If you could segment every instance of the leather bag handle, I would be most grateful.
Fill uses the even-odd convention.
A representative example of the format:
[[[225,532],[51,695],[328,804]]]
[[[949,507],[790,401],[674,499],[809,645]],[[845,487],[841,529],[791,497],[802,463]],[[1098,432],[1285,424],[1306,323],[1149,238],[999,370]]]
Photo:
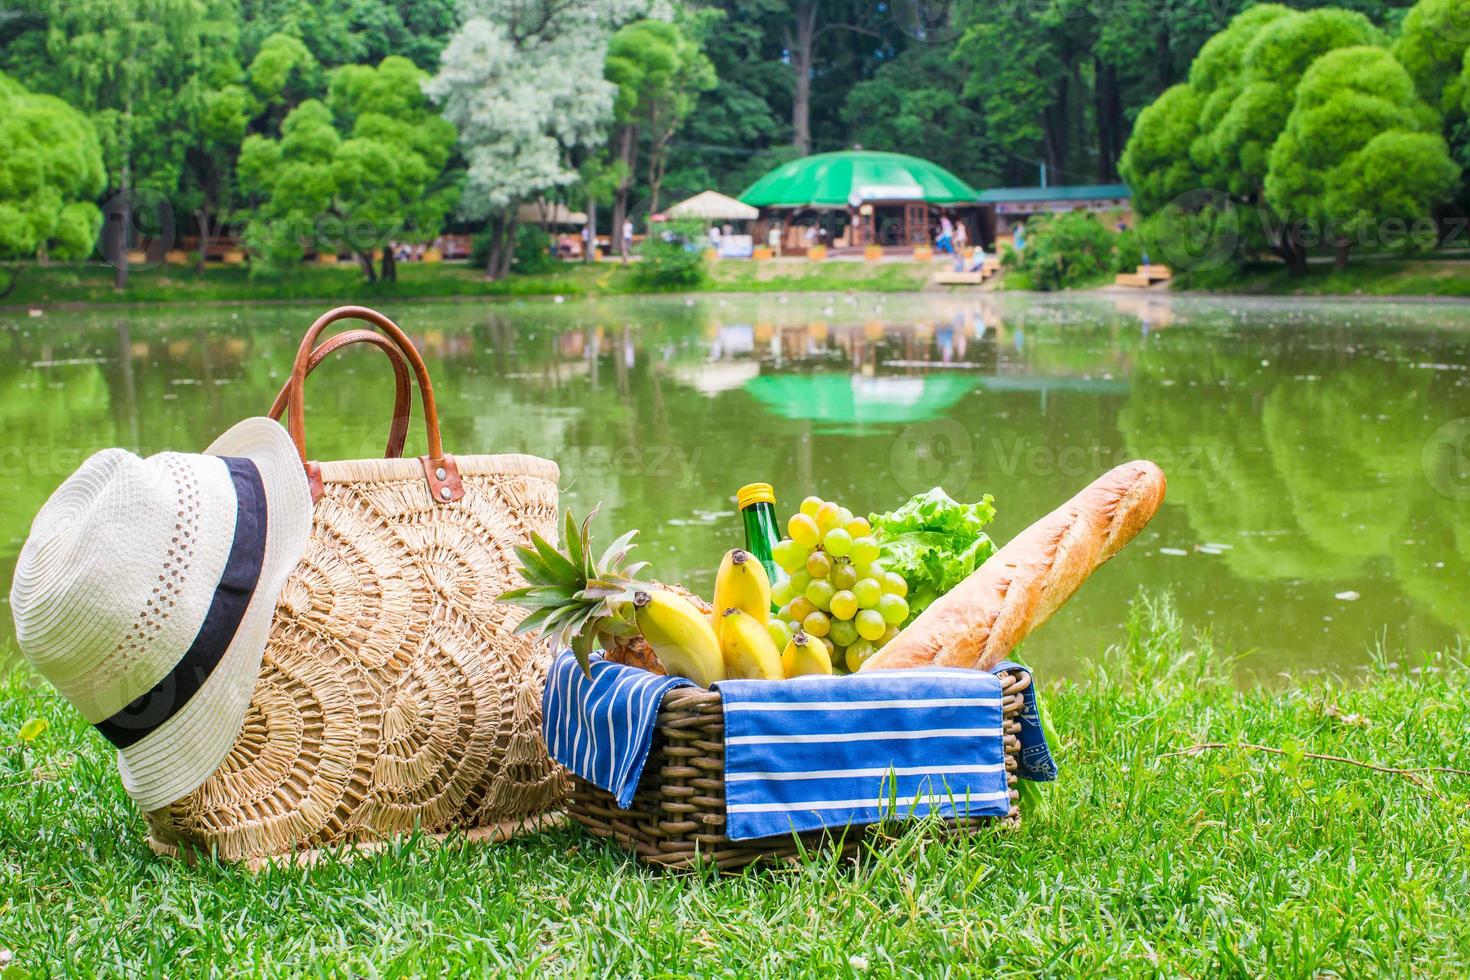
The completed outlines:
[[[340,349],[355,344],[368,344],[383,350],[389,359],[395,375],[395,396],[392,421],[384,458],[400,458],[403,452],[412,408],[412,384],[407,364],[395,344],[383,335],[367,329],[354,329],[335,335],[315,348],[311,353],[306,370],[308,376],[330,355]],[[268,413],[270,418],[280,420],[288,405],[290,393],[290,380],[281,389]]]
[[[447,503],[459,500],[465,494],[454,458],[443,452],[436,402],[426,366],[409,337],[391,320],[377,311],[362,306],[344,306],[329,311],[317,319],[307,331],[300,344],[288,383],[288,430],[307,473],[314,501],[323,493],[319,468],[308,461],[305,442],[304,383],[314,345],[324,329],[333,322],[346,319],[363,320],[382,331],[397,347],[412,369],[417,380],[423,405],[429,453],[419,458],[431,498],[437,503]]]

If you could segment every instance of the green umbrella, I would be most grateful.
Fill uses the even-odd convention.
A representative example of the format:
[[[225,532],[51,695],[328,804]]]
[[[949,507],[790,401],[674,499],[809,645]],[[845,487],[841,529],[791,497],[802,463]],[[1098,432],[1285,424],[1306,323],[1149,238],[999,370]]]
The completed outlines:
[[[758,207],[845,207],[868,201],[921,201],[941,205],[976,204],[977,192],[965,182],[940,166],[919,158],[899,153],[868,151],[847,151],[813,155],[783,164],[760,179],[741,195],[741,202]]]

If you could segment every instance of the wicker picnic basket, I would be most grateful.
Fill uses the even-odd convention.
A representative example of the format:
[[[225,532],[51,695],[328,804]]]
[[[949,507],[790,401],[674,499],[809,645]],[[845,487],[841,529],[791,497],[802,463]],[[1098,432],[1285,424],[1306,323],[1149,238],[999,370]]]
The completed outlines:
[[[868,827],[854,827],[735,842],[725,836],[724,713],[720,693],[696,688],[676,688],[665,695],[657,718],[653,744],[630,809],[621,809],[611,794],[572,774],[568,814],[596,836],[608,838],[647,863],[681,870],[711,865],[725,872],[751,864],[795,858],[800,852],[838,846],[845,857],[857,854]],[[1019,823],[1017,776],[1024,694],[1032,681],[1029,673],[1001,671],[1004,753],[1011,805],[1008,817],[967,817],[946,821],[954,830],[963,831],[998,825],[1013,826]]]
[[[154,850],[168,854],[215,851],[222,859],[258,865],[280,855],[311,856],[328,844],[368,845],[407,831],[463,831],[472,839],[500,838],[533,824],[564,801],[565,777],[549,760],[540,729],[540,700],[550,655],[513,631],[520,614],[495,597],[518,582],[514,549],[533,532],[554,536],[558,514],[558,468],[548,460],[517,454],[448,456],[443,451],[433,393],[426,368],[408,337],[387,318],[367,308],[343,307],[325,314],[308,330],[273,415],[285,411],[313,493],[313,530],[305,553],[280,595],[252,700],[234,747],[216,772],[197,791],[146,816]],[[398,395],[386,460],[306,462],[303,387],[307,373],[336,347],[371,342],[390,354]],[[412,395],[405,360],[416,376],[426,418],[428,454],[417,459],[400,459]],[[312,348],[329,323],[363,319],[383,331],[350,330]]]

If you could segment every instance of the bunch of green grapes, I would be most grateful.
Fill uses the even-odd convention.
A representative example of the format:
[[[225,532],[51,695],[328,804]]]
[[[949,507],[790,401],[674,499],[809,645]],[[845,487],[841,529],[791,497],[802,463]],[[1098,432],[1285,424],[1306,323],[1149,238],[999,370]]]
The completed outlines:
[[[854,671],[898,633],[898,629],[908,616],[908,584],[902,576],[883,567],[879,548],[868,521],[835,503],[809,495],[787,524],[788,536],[773,547],[773,558],[791,577],[773,586],[772,597],[780,611],[770,626],[774,640],[801,630],[824,641],[836,670]]]

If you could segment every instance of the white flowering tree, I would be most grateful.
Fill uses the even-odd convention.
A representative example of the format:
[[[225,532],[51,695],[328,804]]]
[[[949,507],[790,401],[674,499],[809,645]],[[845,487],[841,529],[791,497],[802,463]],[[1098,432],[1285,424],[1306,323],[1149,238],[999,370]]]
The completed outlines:
[[[516,207],[522,202],[577,182],[580,158],[604,144],[612,117],[616,87],[602,76],[609,38],[622,23],[655,13],[656,0],[468,0],[462,5],[463,23],[443,52],[439,73],[425,84],[425,92],[457,128],[467,170],[459,211],[466,219],[486,221],[492,239],[486,275],[497,279],[508,272],[514,245]]]

